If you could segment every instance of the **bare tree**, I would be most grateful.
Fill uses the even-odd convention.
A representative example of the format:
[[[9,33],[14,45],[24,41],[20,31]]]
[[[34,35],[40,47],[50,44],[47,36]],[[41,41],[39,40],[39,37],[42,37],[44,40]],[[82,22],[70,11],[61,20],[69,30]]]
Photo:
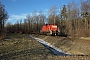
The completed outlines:
[[[29,14],[25,17],[27,17],[28,23],[28,28],[29,32],[28,30],[29,34],[31,30],[32,30],[31,25],[32,24],[31,21],[32,19],[30,15]]]
[[[39,14],[39,31],[40,31],[42,27],[45,23],[45,18],[46,18],[42,11],[40,11]]]
[[[78,27],[77,22],[77,21],[79,10],[77,5],[79,5],[73,1],[71,2],[73,3],[68,3],[67,7],[68,11],[67,9],[68,15],[67,16],[68,18],[67,19],[68,21],[67,24],[68,22],[69,34],[74,37],[75,36],[77,27]]]
[[[27,33],[27,19],[24,19],[24,33]]]
[[[52,6],[49,11],[48,21],[49,19],[48,23],[53,24],[55,24],[56,21],[55,18],[57,12],[56,9],[57,9],[56,5],[52,5]]]
[[[17,25],[17,31],[19,31],[20,27],[19,21],[18,19],[16,23]]]
[[[4,33],[5,35],[4,30],[4,26],[5,22],[8,18],[8,14],[6,10],[5,11],[5,7],[0,1],[0,35],[4,36],[5,36]],[[4,35],[2,35],[2,34],[3,34]]]
[[[12,31],[12,27],[10,27],[14,25],[10,22],[9,21],[6,25],[6,29],[7,33],[10,33]],[[14,26],[14,28],[15,28],[15,27]]]
[[[22,30],[22,25],[21,27],[22,21],[22,19],[20,19],[20,30]]]
[[[33,23],[34,29],[35,31],[33,32],[39,32],[39,28],[38,30],[39,24],[38,25],[39,21],[39,18],[36,11],[34,11],[32,15],[33,15]]]

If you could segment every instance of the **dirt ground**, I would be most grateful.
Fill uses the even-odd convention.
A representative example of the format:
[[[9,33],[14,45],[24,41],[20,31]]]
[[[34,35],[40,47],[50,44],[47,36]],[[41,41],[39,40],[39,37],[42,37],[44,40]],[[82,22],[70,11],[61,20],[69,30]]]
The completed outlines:
[[[30,38],[29,37],[28,35],[24,34],[9,34],[9,37],[10,39],[1,40],[0,43],[0,60],[90,60],[90,56],[59,56],[55,55],[49,50],[41,44],[38,42]],[[76,40],[74,41],[69,38],[61,37],[53,36],[37,35],[32,35],[34,36],[42,39],[48,42],[49,42],[54,45],[62,49],[66,52],[67,52],[75,54],[80,54],[80,53],[85,54],[90,54],[90,47],[89,42],[82,42],[85,40]],[[84,51],[88,51],[87,52],[83,52],[82,48],[83,49],[81,46],[85,47]],[[88,48],[89,49],[86,49],[86,45]],[[81,51],[79,53],[77,51]],[[76,46],[81,45],[78,47]]]

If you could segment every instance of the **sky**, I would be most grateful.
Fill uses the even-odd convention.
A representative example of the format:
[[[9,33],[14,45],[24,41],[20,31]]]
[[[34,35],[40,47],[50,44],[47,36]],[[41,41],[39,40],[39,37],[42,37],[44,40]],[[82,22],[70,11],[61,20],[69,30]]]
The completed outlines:
[[[65,5],[70,2],[72,2],[72,0],[0,0],[3,5],[5,5],[5,8],[8,13],[9,17],[9,20],[8,18],[7,22],[11,22],[12,24],[16,23],[16,21],[21,19],[25,19],[27,14],[30,14],[34,12],[35,10],[38,14],[39,11],[43,11],[43,13],[47,13],[48,9],[51,9],[49,8],[53,5],[56,5],[58,7]],[[77,2],[79,2],[79,0],[74,0]]]

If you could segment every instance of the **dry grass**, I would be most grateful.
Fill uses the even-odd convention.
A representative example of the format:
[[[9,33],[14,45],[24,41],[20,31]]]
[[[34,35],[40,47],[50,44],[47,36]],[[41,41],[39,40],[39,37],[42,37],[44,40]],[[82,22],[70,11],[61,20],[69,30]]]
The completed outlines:
[[[82,37],[79,39],[84,40],[90,40],[90,37]]]
[[[71,38],[66,37],[52,36],[47,36],[47,38],[46,36],[44,40],[50,43],[55,46],[57,46],[57,47],[62,49],[64,51],[68,53],[75,54],[76,55],[81,54],[86,55],[90,54],[90,40],[86,41],[88,40],[81,40],[77,38],[76,40],[72,40]]]
[[[55,55],[45,47],[43,45],[36,41],[28,37],[28,35],[22,34],[9,34],[10,40],[1,40],[0,43],[0,60],[76,60],[80,59],[78,60],[82,59],[86,60],[84,59],[90,59],[87,57],[83,57],[79,56],[79,57],[68,56],[64,57],[66,56],[57,56]]]
[[[38,56],[38,57],[44,55],[42,56],[49,54],[53,54],[51,52],[38,42],[29,38],[28,35],[22,34],[11,34],[10,36],[10,40],[2,40],[0,43],[0,59],[11,59],[15,58],[13,59],[17,58],[15,59],[21,58],[19,59],[25,58],[29,56],[29,58],[34,58]]]

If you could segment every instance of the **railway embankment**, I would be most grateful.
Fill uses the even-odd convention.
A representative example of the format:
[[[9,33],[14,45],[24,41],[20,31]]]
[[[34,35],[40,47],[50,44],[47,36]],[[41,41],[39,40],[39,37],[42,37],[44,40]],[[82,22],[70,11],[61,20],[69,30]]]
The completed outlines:
[[[67,37],[53,36],[48,36],[40,35],[36,36],[38,35],[32,35],[35,36],[44,40],[57,47],[68,53],[74,54],[77,55],[90,55],[90,40],[88,38],[88,41],[85,37],[85,39],[78,38],[74,40],[71,38]]]

